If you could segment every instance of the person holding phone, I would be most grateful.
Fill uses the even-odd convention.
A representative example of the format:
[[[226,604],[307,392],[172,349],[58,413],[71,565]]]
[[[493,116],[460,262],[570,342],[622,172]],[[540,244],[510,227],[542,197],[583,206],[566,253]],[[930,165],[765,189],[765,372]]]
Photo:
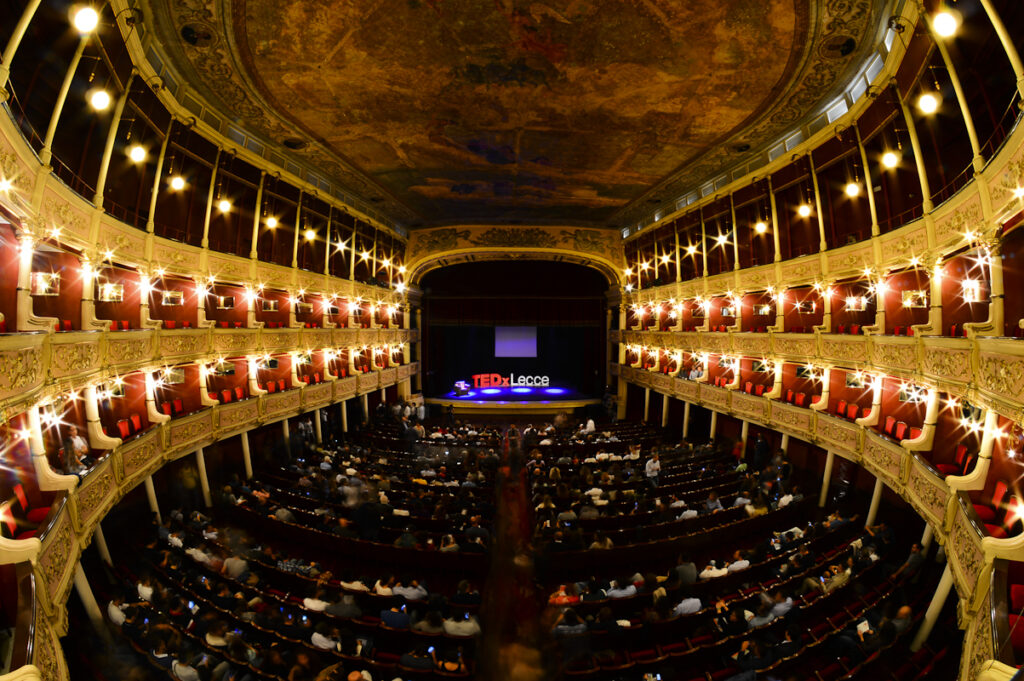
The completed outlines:
[[[414,649],[402,655],[399,660],[399,666],[414,670],[433,671],[436,667],[436,661],[433,653],[428,652],[428,645],[420,643]]]
[[[380,612],[381,625],[394,629],[408,629],[410,626],[410,620],[405,603],[400,597],[395,597],[390,608]]]
[[[432,646],[430,651],[434,658],[437,669],[447,673],[465,673],[467,670],[463,657],[463,651],[461,647],[456,650],[450,650],[442,655],[438,655]]]

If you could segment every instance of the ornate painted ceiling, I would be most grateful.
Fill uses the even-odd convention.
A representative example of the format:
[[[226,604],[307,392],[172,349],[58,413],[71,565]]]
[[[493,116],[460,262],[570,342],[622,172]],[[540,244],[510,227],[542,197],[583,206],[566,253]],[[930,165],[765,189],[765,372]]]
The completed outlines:
[[[144,0],[149,37],[202,99],[250,131],[274,143],[305,141],[306,147],[293,153],[407,227],[483,223],[613,226],[630,223],[659,200],[675,198],[742,159],[745,151],[771,142],[817,110],[842,85],[873,38],[881,3],[862,0],[383,0],[372,2],[335,0]]]

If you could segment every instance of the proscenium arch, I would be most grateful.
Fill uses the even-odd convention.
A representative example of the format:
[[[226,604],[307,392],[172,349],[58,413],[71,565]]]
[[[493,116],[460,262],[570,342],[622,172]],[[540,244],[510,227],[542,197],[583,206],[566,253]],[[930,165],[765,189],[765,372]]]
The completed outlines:
[[[609,283],[610,291],[622,286],[621,269],[605,259],[574,251],[557,249],[491,248],[493,249],[462,249],[432,254],[416,260],[407,265],[410,285],[419,286],[425,274],[440,268],[466,263],[492,261],[549,261],[566,263],[588,267],[601,273]]]

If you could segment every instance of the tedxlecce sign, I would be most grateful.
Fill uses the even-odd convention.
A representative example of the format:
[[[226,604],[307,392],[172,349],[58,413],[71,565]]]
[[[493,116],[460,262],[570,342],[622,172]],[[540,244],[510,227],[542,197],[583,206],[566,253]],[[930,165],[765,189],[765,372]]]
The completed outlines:
[[[473,388],[492,387],[520,386],[541,387],[545,387],[550,385],[550,380],[548,376],[517,376],[513,374],[505,376],[495,373],[479,374],[472,375],[473,383]]]

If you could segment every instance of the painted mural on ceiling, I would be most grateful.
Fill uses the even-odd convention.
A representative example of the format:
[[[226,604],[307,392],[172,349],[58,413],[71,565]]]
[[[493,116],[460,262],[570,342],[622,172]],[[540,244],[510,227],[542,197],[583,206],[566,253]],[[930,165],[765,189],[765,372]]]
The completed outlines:
[[[171,18],[176,35],[186,27],[205,36],[194,45],[178,38],[176,43],[201,81],[200,93],[223,102],[241,123],[264,129],[280,141],[288,128],[315,143],[304,153],[326,169],[362,176],[360,191],[381,204],[394,202],[411,210],[422,224],[482,222],[609,225],[658,186],[690,169],[736,161],[736,144],[757,145],[812,105],[805,95],[797,108],[787,99],[805,88],[803,77],[822,60],[839,60],[816,74],[815,100],[832,84],[847,56],[821,49],[823,39],[864,32],[871,3],[800,0],[545,0],[383,0],[372,3],[302,0],[277,3],[240,0],[152,0],[163,3],[161,21]],[[834,19],[841,12],[846,18],[837,30]]]

